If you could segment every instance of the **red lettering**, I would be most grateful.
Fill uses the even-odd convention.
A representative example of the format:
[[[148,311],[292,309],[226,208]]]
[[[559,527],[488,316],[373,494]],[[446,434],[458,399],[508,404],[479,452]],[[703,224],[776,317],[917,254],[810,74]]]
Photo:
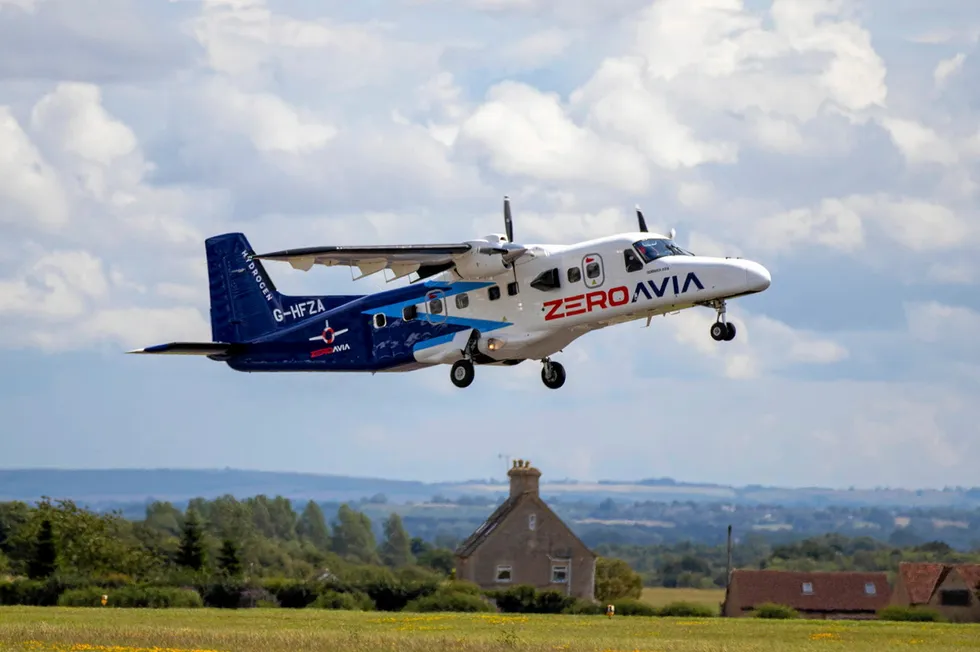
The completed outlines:
[[[625,305],[629,300],[629,293],[627,288],[623,286],[619,286],[611,289],[608,294],[609,302],[611,306],[616,306]],[[616,293],[621,293],[622,299],[617,301],[616,297]]]
[[[544,302],[544,307],[550,307],[544,318],[546,321],[563,318],[566,315],[560,314],[556,314],[556,311],[562,306],[562,299],[557,299]]]
[[[586,299],[587,311],[591,312],[594,307],[604,309],[606,308],[607,297],[604,291],[597,291],[587,294]]]
[[[587,310],[583,307],[576,307],[574,312],[570,309],[572,305],[581,306],[581,302],[585,295],[576,295],[565,299],[565,305],[566,311],[565,316],[572,316],[582,314]]]

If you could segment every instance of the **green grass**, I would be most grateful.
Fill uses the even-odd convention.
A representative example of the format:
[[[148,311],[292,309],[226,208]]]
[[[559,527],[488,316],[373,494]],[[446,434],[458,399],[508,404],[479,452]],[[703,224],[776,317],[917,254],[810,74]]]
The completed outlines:
[[[641,599],[656,607],[661,607],[672,602],[689,602],[706,605],[720,612],[720,604],[724,599],[725,589],[702,589],[680,588],[644,587]]]
[[[214,650],[241,652],[291,652],[303,650],[442,652],[502,652],[506,650],[590,651],[739,652],[786,652],[830,650],[869,652],[907,648],[924,652],[976,649],[980,646],[980,626],[914,623],[818,621],[771,621],[755,619],[682,619],[588,616],[531,616],[500,614],[425,614],[268,609],[240,610],[148,610],[0,607],[0,650],[33,651],[57,650],[64,652],[105,650],[110,652]]]

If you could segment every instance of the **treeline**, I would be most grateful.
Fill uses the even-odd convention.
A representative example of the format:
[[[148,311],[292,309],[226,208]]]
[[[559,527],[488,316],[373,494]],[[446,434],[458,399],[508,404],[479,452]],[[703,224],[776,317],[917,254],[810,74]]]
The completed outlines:
[[[783,544],[772,544],[762,536],[750,535],[732,546],[732,568],[814,571],[879,571],[888,573],[892,583],[900,562],[980,563],[980,550],[960,553],[945,543],[936,541],[908,547],[896,547],[869,537],[851,538],[837,534],[828,534]],[[671,545],[644,546],[612,544],[601,544],[595,549],[598,554],[623,560],[640,575],[645,586],[700,588],[724,588],[726,583],[727,545],[709,545],[693,543],[679,543]]]
[[[382,539],[376,541],[370,518],[343,504],[329,525],[321,509],[312,500],[297,514],[287,499],[261,496],[240,501],[228,496],[211,501],[195,500],[182,512],[166,502],[150,504],[142,521],[130,521],[114,513],[94,513],[67,501],[44,500],[35,506],[17,502],[0,504],[0,577],[0,604],[141,607],[307,607],[393,611],[507,611],[557,613],[601,613],[599,604],[572,599],[558,591],[539,591],[523,585],[503,591],[485,591],[473,584],[454,580],[453,552],[409,536],[396,513],[384,520]],[[597,570],[597,598],[629,608],[627,601],[640,598],[640,577],[621,561],[602,559]]]

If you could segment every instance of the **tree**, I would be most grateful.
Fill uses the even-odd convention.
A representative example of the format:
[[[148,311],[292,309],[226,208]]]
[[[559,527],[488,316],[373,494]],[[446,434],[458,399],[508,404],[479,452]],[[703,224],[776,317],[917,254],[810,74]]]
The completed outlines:
[[[330,548],[330,533],[323,512],[316,502],[310,500],[306,505],[298,521],[296,530],[299,537],[309,541],[319,550],[324,551]]]
[[[331,550],[342,557],[365,563],[376,563],[378,559],[376,548],[376,543],[369,518],[364,514],[351,509],[346,503],[339,507],[331,541]]]
[[[176,560],[179,565],[195,570],[200,570],[204,567],[205,559],[205,552],[201,522],[195,510],[189,509],[185,519]]]
[[[596,561],[595,586],[595,597],[602,602],[608,603],[623,598],[632,598],[639,599],[642,592],[642,580],[639,574],[632,570],[625,560],[601,557]]]
[[[220,570],[230,577],[236,577],[240,575],[242,568],[239,546],[231,539],[224,539],[219,554],[218,563]]]
[[[41,523],[40,530],[37,537],[32,555],[28,564],[28,575],[30,579],[43,579],[52,575],[57,570],[57,554],[51,520],[46,518]]]
[[[385,564],[394,568],[399,568],[414,563],[411,540],[404,528],[399,514],[392,512],[384,524],[384,540],[381,551],[381,557]]]

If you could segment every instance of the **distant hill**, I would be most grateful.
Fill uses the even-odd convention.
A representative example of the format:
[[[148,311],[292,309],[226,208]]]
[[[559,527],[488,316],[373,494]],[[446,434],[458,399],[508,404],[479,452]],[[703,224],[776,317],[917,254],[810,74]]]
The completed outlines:
[[[184,502],[195,497],[211,498],[226,494],[241,498],[260,494],[279,495],[296,500],[315,500],[319,502],[353,501],[373,498],[391,504],[438,502],[443,498],[453,500],[466,496],[496,500],[508,492],[504,481],[478,480],[434,483],[305,473],[256,471],[229,469],[202,470],[180,469],[122,469],[88,470],[16,469],[0,471],[0,500],[36,500],[43,496],[72,499],[85,504],[143,503],[153,500]],[[735,487],[704,483],[685,483],[666,478],[632,481],[613,481],[583,482],[566,479],[541,484],[542,495],[563,501],[598,502],[610,499],[616,502],[682,502],[813,507],[845,506],[862,507],[945,507],[968,508],[980,507],[980,488],[910,489],[866,489],[786,488],[758,486]]]

